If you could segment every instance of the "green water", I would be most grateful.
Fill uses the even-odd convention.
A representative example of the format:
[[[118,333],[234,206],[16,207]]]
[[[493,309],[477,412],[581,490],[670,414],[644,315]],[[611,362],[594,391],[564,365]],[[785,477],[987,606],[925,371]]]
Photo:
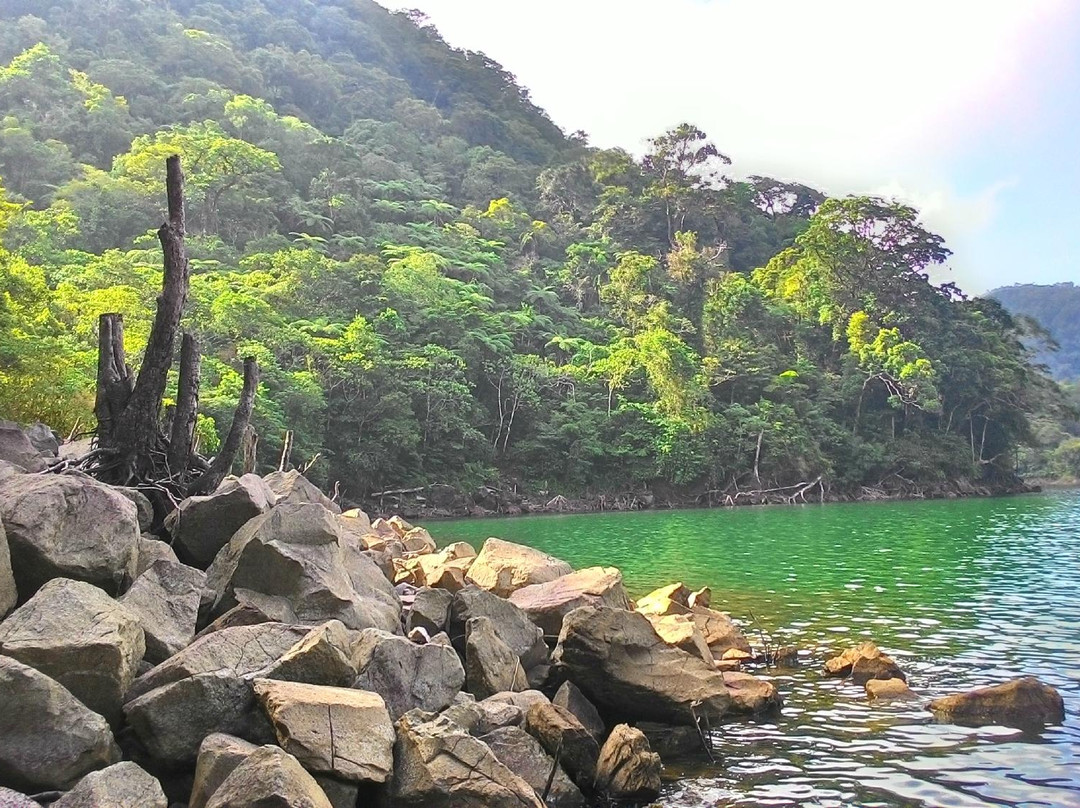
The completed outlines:
[[[714,603],[740,621],[753,643],[766,633],[773,643],[799,645],[803,665],[795,671],[755,671],[771,678],[786,698],[785,710],[776,724],[735,723],[716,733],[722,764],[671,763],[663,806],[1043,806],[1080,807],[1080,493],[1074,491],[1017,498],[538,517],[430,523],[428,527],[441,543],[465,539],[478,547],[488,535],[527,544],[565,559],[576,568],[598,565],[618,566],[632,595],[675,581],[713,588]],[[1066,698],[1067,724],[1026,735],[999,728],[965,729],[933,723],[920,705],[870,707],[861,688],[818,676],[821,663],[831,652],[871,638],[899,660],[916,692],[927,699],[1025,674],[1035,675],[1060,689]]]

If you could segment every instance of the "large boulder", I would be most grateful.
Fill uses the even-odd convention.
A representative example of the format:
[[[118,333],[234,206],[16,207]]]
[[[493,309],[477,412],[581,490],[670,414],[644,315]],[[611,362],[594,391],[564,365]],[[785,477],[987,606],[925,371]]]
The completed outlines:
[[[53,803],[54,808],[168,808],[168,802],[159,782],[135,763],[126,761],[86,775],[76,786]]]
[[[397,739],[394,749],[394,772],[388,792],[390,803],[401,808],[545,808],[529,783],[498,760],[492,750],[480,740],[471,736],[460,726],[445,716],[433,718],[418,711],[406,714],[396,723]]]
[[[124,496],[136,505],[138,522],[140,531],[144,533],[152,529],[155,515],[154,508],[149,498],[138,489],[133,487],[122,487],[114,486],[112,489]]]
[[[849,677],[857,684],[862,684],[871,679],[886,679],[896,678],[906,681],[905,675],[891,658],[885,654],[872,642],[866,642],[850,647],[837,656],[828,659],[825,663],[825,675]]]
[[[638,613],[603,607],[584,607],[567,614],[553,659],[593,702],[614,716],[674,723],[694,723],[694,714],[709,713],[714,719],[736,708],[723,675],[702,659],[663,642],[645,616]],[[769,708],[778,707],[780,700],[773,686],[764,683],[770,693]]]
[[[48,582],[26,603],[11,614],[0,626],[0,653],[33,667],[56,680],[87,706],[111,720],[119,719],[122,700],[135,678],[145,651],[144,633],[135,614],[93,585],[64,578],[57,578]]]
[[[448,631],[451,605],[453,600],[453,594],[443,589],[425,587],[418,590],[415,595],[412,606],[407,613],[405,627],[410,632],[416,628],[422,628],[430,637],[440,632]]]
[[[751,646],[741,630],[728,615],[705,606],[694,605],[689,608],[689,615],[700,631],[714,658],[722,658],[725,653],[733,650],[750,655]]]
[[[524,612],[506,599],[499,597],[472,584],[455,593],[452,601],[448,633],[460,654],[465,652],[466,626],[471,619],[481,617],[490,619],[496,634],[517,655],[526,671],[545,663],[548,659],[548,649],[544,641],[542,630],[532,622]]]
[[[198,674],[157,688],[125,704],[124,711],[129,725],[140,742],[155,761],[167,767],[186,767],[195,764],[203,738],[213,733],[223,733],[236,736],[255,743],[269,743],[274,741],[273,730],[255,700],[252,683],[249,679],[223,672]]]
[[[538,741],[518,726],[504,726],[484,734],[480,738],[491,750],[502,764],[525,780],[537,794],[543,794],[550,778],[551,784],[545,803],[551,808],[585,808],[587,803],[581,791],[541,745]]]
[[[713,657],[719,659],[727,652],[733,649],[749,655],[751,649],[749,642],[728,615],[710,608],[711,592],[706,588],[692,593],[683,583],[679,582],[657,589],[638,600],[634,610],[649,617],[655,624],[668,627],[667,631],[674,631],[675,622],[662,619],[679,616],[688,616],[694,623],[701,634]]]
[[[623,584],[621,571],[613,567],[592,567],[559,577],[549,582],[529,585],[516,590],[509,595],[510,602],[519,607],[548,636],[557,637],[561,629],[564,616],[574,609],[583,606],[595,606],[602,605],[620,609],[630,609],[630,601]]]
[[[535,703],[525,713],[525,730],[539,741],[548,753],[557,757],[572,779],[582,788],[591,789],[595,780],[599,749],[597,739],[577,719],[570,711],[551,703]]]
[[[618,801],[649,802],[658,798],[660,790],[662,766],[660,756],[651,750],[648,740],[642,731],[621,723],[613,729],[600,751],[595,784],[597,790]]]
[[[288,625],[270,622],[227,628],[206,635],[138,678],[131,687],[128,697],[133,699],[161,687],[201,674],[247,678],[263,675],[266,670],[309,634],[310,627]]]
[[[208,571],[208,585],[215,592],[214,615],[219,615],[238,604],[237,589],[243,589],[267,597],[258,606],[263,609],[288,607],[289,614],[280,616],[290,621],[317,623],[336,618],[352,629],[379,628],[390,631],[400,631],[401,604],[389,581],[372,561],[361,553],[351,551],[333,515],[319,504],[283,504],[251,520],[240,529],[220,552]]]
[[[574,571],[566,562],[532,548],[490,537],[485,542],[480,552],[470,567],[465,580],[502,597],[508,597],[513,591],[529,585],[545,583]]]
[[[139,576],[129,590],[120,598],[120,602],[137,618],[145,633],[146,648],[145,659],[152,664],[159,663],[182,650],[193,641],[206,577],[202,571],[176,562],[160,560]]]
[[[0,808],[40,808],[40,804],[29,797],[8,788],[0,787]]]
[[[6,461],[21,467],[30,472],[36,472],[45,469],[47,465],[40,449],[33,444],[28,433],[17,424],[10,421],[0,421],[0,460]]]
[[[212,494],[187,498],[181,502],[179,508],[165,520],[174,540],[174,546],[181,560],[205,570],[237,531],[250,520],[266,512],[276,503],[276,496],[263,479],[252,473],[238,477],[227,477]]]
[[[1065,718],[1063,698],[1057,690],[1033,677],[1025,676],[1000,684],[940,698],[929,703],[928,708],[940,720],[967,726],[1002,725],[1025,729],[1036,729],[1047,724],[1062,724]]]
[[[171,546],[149,534],[144,533],[138,538],[136,553],[136,562],[133,573],[135,581],[157,561],[169,561],[175,563],[180,563]]]
[[[299,471],[294,469],[287,472],[279,471],[266,475],[263,479],[276,496],[278,504],[318,504],[334,514],[341,514],[341,508],[312,483]]]
[[[236,737],[221,733],[212,733],[203,740],[199,749],[192,789],[188,803],[188,808],[204,808],[209,799],[229,775],[249,756],[260,747]]]
[[[90,710],[61,685],[46,675],[13,659],[0,656],[0,695],[4,709],[0,709],[0,784],[33,793],[44,790],[70,788],[85,774],[116,762],[120,754],[108,724],[102,716]]]
[[[712,652],[698,626],[690,614],[669,614],[661,616],[646,615],[657,634],[668,645],[679,648],[700,658],[708,663],[712,663],[714,658]]]
[[[499,638],[490,619],[486,617],[477,617],[469,620],[466,627],[465,668],[467,690],[480,700],[502,691],[520,691],[528,689],[528,680],[519,658],[508,645]]]
[[[230,773],[216,790],[207,803],[205,808],[334,808],[311,774],[306,771],[294,757],[281,749],[273,746],[263,746],[250,754]]]
[[[384,700],[393,720],[415,708],[431,712],[438,712],[450,705],[465,683],[465,671],[457,654],[450,645],[438,643],[416,644],[405,638],[375,629],[368,629],[362,632],[353,649],[352,662],[357,672],[355,687],[378,693]]]
[[[255,694],[273,725],[279,744],[310,770],[330,774],[349,781],[385,782],[393,769],[394,728],[382,697],[369,691],[259,679],[254,684]]]
[[[11,564],[21,598],[28,598],[47,581],[57,577],[66,577],[100,586],[110,592],[116,592],[123,581],[133,578],[139,533],[136,505],[111,488],[85,477],[69,475],[14,475],[0,481],[0,520],[5,530],[10,550]]]
[[[552,703],[567,710],[574,715],[585,728],[596,738],[602,737],[605,731],[605,726],[596,708],[573,682],[567,680],[560,687],[553,698]]]
[[[313,628],[284,654],[257,675],[264,678],[335,687],[347,687],[352,685],[357,674],[352,661],[352,650],[354,635],[339,621],[333,620]]]
[[[2,524],[0,524],[0,621],[15,607],[18,600],[17,588],[12,571],[10,554],[5,532]]]

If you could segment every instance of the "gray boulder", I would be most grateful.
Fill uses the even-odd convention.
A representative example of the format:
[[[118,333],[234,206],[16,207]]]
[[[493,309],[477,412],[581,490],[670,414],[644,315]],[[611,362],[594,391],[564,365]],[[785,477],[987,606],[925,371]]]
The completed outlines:
[[[587,730],[596,738],[602,738],[605,732],[605,725],[596,708],[573,682],[567,681],[559,688],[551,702],[567,710],[574,715]]]
[[[332,514],[318,504],[283,504],[246,523],[220,552],[208,571],[208,584],[215,594],[213,614],[218,616],[239,603],[237,590],[263,594],[268,600],[254,604],[265,610],[273,608],[272,598],[287,603],[293,617],[302,622],[317,623],[336,618],[352,629],[379,628],[399,632],[401,604],[392,586],[374,563],[359,552],[347,552],[347,544]]]
[[[214,493],[204,496],[189,497],[165,520],[174,540],[174,548],[184,562],[205,570],[234,534],[250,520],[268,511],[276,503],[276,496],[263,479],[251,473],[238,477],[227,477]]]
[[[467,586],[454,594],[451,609],[449,634],[459,652],[464,654],[465,647],[466,625],[471,618],[482,617],[489,618],[498,637],[509,646],[518,657],[526,671],[547,662],[549,654],[541,629],[531,622],[524,612],[505,599],[475,586]]]
[[[0,460],[6,461],[16,465],[30,472],[36,472],[45,469],[47,465],[40,450],[35,447],[26,431],[17,424],[9,421],[0,421]]]
[[[144,632],[136,615],[93,585],[63,578],[57,578],[48,582],[25,604],[13,612],[0,626],[0,653],[33,667],[56,680],[91,709],[111,720],[118,719],[123,698],[135,678],[139,663],[145,652]]]
[[[278,504],[319,504],[334,514],[341,514],[341,508],[335,503],[298,471],[294,469],[287,472],[276,471],[267,475],[263,479],[276,496]],[[355,517],[360,520],[360,515]]]
[[[537,794],[543,794],[550,777],[551,785],[546,801],[549,808],[584,808],[586,801],[581,791],[568,776],[561,766],[556,766],[553,758],[548,754],[537,740],[517,726],[504,726],[481,736],[481,740],[486,743],[501,763],[524,779]]]
[[[120,598],[120,602],[137,618],[145,633],[146,647],[145,659],[152,664],[160,663],[182,650],[193,641],[206,576],[201,570],[175,562],[160,560],[139,576],[129,590]]]
[[[227,628],[206,635],[138,678],[129,690],[128,699],[134,699],[160,687],[202,674],[231,677],[250,678],[260,675],[309,634],[310,627],[267,622],[254,625]]]
[[[20,793],[4,787],[0,787],[0,808],[41,808],[39,803]]]
[[[136,563],[133,572],[133,576],[136,580],[157,561],[169,561],[175,563],[179,563],[177,556],[170,545],[149,534],[144,533],[138,538],[136,553]]]
[[[264,746],[253,752],[228,775],[208,801],[206,808],[334,808],[315,780],[294,757],[274,746]]]
[[[315,627],[279,658],[258,674],[264,678],[335,687],[350,687],[356,678],[356,669],[351,659],[353,635],[340,621],[333,620]]]
[[[18,600],[18,592],[12,571],[10,554],[5,532],[2,524],[0,524],[0,621],[15,607]]]
[[[87,775],[71,790],[54,803],[54,808],[168,808],[168,802],[159,782],[134,762],[122,762]]]
[[[309,770],[330,774],[349,781],[385,782],[393,769],[394,728],[382,697],[373,692],[344,688],[328,687],[258,678],[253,685],[256,696],[273,725],[279,744]]]
[[[540,742],[550,755],[558,755],[560,762],[572,779],[582,788],[591,789],[595,780],[597,763],[600,749],[596,738],[568,710],[551,703],[535,703],[525,713],[525,730]]]
[[[116,592],[123,581],[133,577],[139,533],[136,505],[109,487],[82,476],[64,475],[14,475],[0,481],[0,519],[6,532],[14,575],[21,597],[28,598],[48,580],[58,577],[66,577],[100,586],[110,592]]]
[[[466,627],[465,668],[467,690],[480,700],[502,691],[520,691],[528,689],[528,681],[519,659],[510,647],[496,635],[491,619],[485,617],[470,618]]]
[[[169,767],[190,766],[196,762],[200,746],[205,737],[213,733],[223,733],[236,736],[255,743],[273,743],[273,730],[255,701],[251,680],[223,672],[198,674],[157,688],[125,704],[124,711],[129,726],[155,761]]]
[[[121,755],[107,722],[102,716],[90,710],[61,685],[41,672],[7,657],[0,656],[0,692],[4,708],[0,712],[0,784],[33,793],[44,790],[70,788],[85,774],[116,762]]]
[[[619,801],[650,802],[656,799],[660,794],[662,762],[659,755],[651,750],[648,740],[642,731],[621,723],[615,727],[601,749],[597,768],[596,789]]]
[[[199,748],[192,790],[188,803],[188,808],[204,808],[211,797],[230,774],[259,747],[242,739],[222,733],[212,733],[203,740]]]
[[[499,761],[487,744],[470,735],[460,726],[448,718],[441,716],[429,720],[428,716],[417,711],[406,714],[396,723],[397,739],[394,749],[394,773],[387,790],[390,803],[400,808],[545,808],[530,784]]]
[[[137,511],[137,516],[140,532],[146,532],[150,531],[153,525],[154,517],[154,508],[148,497],[136,488],[114,486],[113,489],[135,504]]]
[[[33,447],[43,456],[49,458],[58,457],[60,442],[55,432],[47,425],[39,421],[26,428],[25,433]]]
[[[654,720],[667,723],[694,723],[694,711],[699,715],[706,713],[716,719],[737,708],[723,675],[699,657],[667,644],[659,637],[646,617],[638,613],[604,607],[582,607],[567,615],[553,659],[596,705],[611,714],[629,719]],[[765,698],[757,690],[754,704],[769,708],[779,708],[780,699],[771,683],[760,682]]]
[[[410,632],[415,628],[422,628],[431,636],[444,631],[449,632],[450,611],[454,597],[452,593],[444,589],[439,589],[428,587],[423,587],[416,592],[413,604],[406,617],[406,630]]]
[[[375,629],[368,629],[362,632],[354,647],[352,660],[357,673],[354,687],[377,692],[384,700],[393,720],[413,709],[437,712],[448,706],[465,683],[465,671],[458,656],[451,646],[438,643],[419,645],[407,639]]]

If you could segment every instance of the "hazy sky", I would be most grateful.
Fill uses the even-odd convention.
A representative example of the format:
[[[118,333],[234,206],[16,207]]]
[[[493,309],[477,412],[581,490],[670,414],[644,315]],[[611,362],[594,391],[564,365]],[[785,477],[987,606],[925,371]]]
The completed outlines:
[[[408,0],[382,0],[386,6],[422,9],[452,46],[483,52],[506,67],[565,131],[586,130],[595,146],[621,146],[640,154],[647,138],[685,120],[696,124],[734,161],[734,174],[765,174],[806,182],[833,194],[870,192],[894,196],[919,206],[929,227],[944,236],[954,252],[950,277],[972,293],[1016,282],[1080,281],[1080,2],[1073,0],[567,0]]]

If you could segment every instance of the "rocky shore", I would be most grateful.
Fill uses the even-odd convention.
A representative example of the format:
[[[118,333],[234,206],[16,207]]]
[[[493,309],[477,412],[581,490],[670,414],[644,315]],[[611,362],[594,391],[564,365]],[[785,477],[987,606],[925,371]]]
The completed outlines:
[[[36,473],[0,460],[0,807],[52,804],[65,808],[204,808],[412,806],[539,808],[653,800],[661,789],[662,756],[707,744],[706,727],[781,710],[783,700],[772,683],[740,670],[745,661],[760,656],[729,616],[713,607],[711,593],[673,584],[632,602],[613,566],[579,570],[534,549],[490,538],[478,549],[460,542],[439,549],[430,534],[399,517],[371,520],[360,510],[343,511],[297,472],[229,478],[213,494],[183,500],[156,533],[152,509],[140,491],[106,486],[78,473]],[[934,708],[947,720],[993,720],[1016,715],[1060,722],[1060,695],[1032,680],[1017,680],[1000,693],[959,695]],[[904,696],[903,673],[875,647],[862,645],[829,662],[830,673],[865,680],[873,698]]]

